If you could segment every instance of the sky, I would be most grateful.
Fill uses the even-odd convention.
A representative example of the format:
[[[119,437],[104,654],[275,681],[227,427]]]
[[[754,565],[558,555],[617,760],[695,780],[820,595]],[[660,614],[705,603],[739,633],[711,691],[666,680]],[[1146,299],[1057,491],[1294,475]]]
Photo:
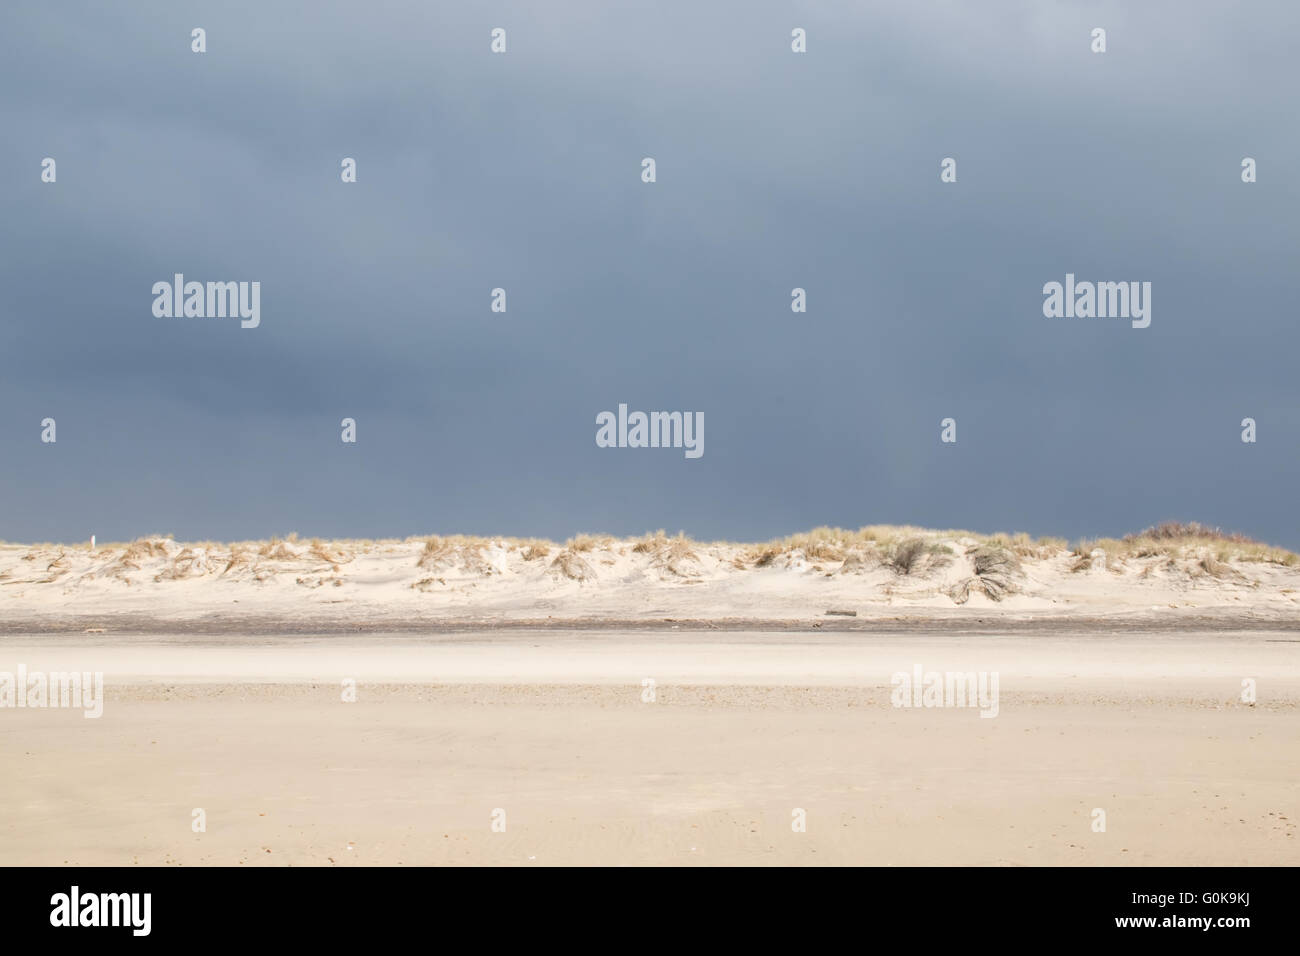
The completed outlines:
[[[10,0],[0,10],[0,485],[3,540],[250,539],[291,532],[324,537],[387,537],[434,533],[537,536],[682,530],[700,539],[761,540],[823,525],[902,524],[1078,537],[1118,535],[1164,520],[1195,520],[1300,549],[1300,417],[1295,269],[1300,243],[1300,70],[1292,50],[1300,6],[1290,2],[708,2],[220,2],[45,3]],[[261,323],[154,316],[152,286],[178,273],[193,281],[260,281]],[[1151,326],[1136,330],[1125,319],[1045,318],[1043,285],[1082,280],[1151,282]],[[701,412],[706,450],[597,447],[596,415],[618,409]],[[1256,159],[1258,181],[1242,183],[1242,158]],[[342,158],[356,159],[357,182],[341,182]],[[792,29],[806,30],[807,53],[791,52]],[[356,420],[356,443],[341,442],[341,419]],[[957,160],[957,182],[940,182],[945,157]],[[807,312],[791,311],[793,288],[806,289]],[[956,443],[941,442],[942,419],[956,420]],[[490,310],[492,289],[506,289],[507,311]],[[193,28],[206,30],[206,53],[191,52]],[[43,158],[56,159],[56,182],[41,182]],[[506,30],[506,53],[489,49],[495,27]],[[655,158],[656,182],[642,182],[642,158]],[[1091,52],[1095,27],[1106,29],[1106,53]],[[56,419],[56,442],[42,442],[43,419]],[[1257,441],[1241,441],[1245,417],[1256,420]]]

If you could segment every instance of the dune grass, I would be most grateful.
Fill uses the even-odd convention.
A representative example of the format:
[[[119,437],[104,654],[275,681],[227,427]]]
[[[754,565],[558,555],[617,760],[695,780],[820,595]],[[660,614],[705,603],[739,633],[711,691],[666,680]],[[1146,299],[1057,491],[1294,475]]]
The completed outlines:
[[[1117,539],[1113,538],[1085,539],[1073,545],[1074,570],[1084,570],[1091,566],[1094,552],[1102,551],[1107,562],[1146,558],[1185,559],[1208,559],[1219,564],[1226,564],[1233,561],[1276,564],[1292,568],[1300,562],[1300,556],[1288,550],[1263,543],[1237,532],[1226,532],[1221,529],[1194,522],[1170,522],[1162,523]]]
[[[259,540],[228,542],[177,542],[171,535],[151,534],[129,542],[99,542],[94,552],[97,560],[111,559],[127,567],[177,554],[186,548],[227,556],[232,567],[258,561],[314,560],[337,566],[363,554],[419,545],[418,566],[431,567],[456,562],[480,563],[487,548],[503,548],[529,562],[552,556],[557,551],[580,556],[596,551],[630,552],[653,562],[695,560],[702,554],[712,554],[740,568],[765,568],[784,557],[798,555],[815,564],[844,563],[867,567],[885,566],[904,576],[958,553],[976,560],[979,548],[997,548],[1024,562],[1069,557],[1075,570],[1090,568],[1098,551],[1108,566],[1137,559],[1207,560],[1207,569],[1234,562],[1270,563],[1288,567],[1300,566],[1300,555],[1233,532],[1194,522],[1166,522],[1117,538],[1088,538],[1069,543],[1061,537],[1036,537],[1023,533],[982,533],[956,529],[938,530],[906,525],[866,525],[855,530],[824,526],[763,542],[699,541],[681,532],[671,536],[661,529],[637,538],[619,538],[606,534],[577,534],[560,544],[545,538],[451,534],[382,539],[305,539],[296,533]],[[89,541],[70,544],[4,545],[28,550],[29,555],[89,552]]]

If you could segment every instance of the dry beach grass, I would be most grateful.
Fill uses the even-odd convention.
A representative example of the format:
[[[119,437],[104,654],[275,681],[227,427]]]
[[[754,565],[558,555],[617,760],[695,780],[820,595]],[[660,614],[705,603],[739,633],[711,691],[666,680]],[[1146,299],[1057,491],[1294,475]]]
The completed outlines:
[[[84,618],[178,620],[252,618],[340,625],[450,622],[632,622],[658,620],[781,622],[822,618],[828,609],[852,609],[863,623],[880,618],[1056,618],[1118,616],[1136,620],[1208,613],[1248,620],[1293,620],[1300,609],[1300,564],[1293,552],[1194,524],[1166,524],[1130,536],[1067,544],[1063,539],[872,525],[855,531],[825,527],[764,543],[704,542],[659,531],[635,538],[580,534],[560,543],[532,538],[440,535],[378,540],[287,537],[229,543],[183,542],[159,536],[99,545],[0,545],[0,609],[10,629]]]

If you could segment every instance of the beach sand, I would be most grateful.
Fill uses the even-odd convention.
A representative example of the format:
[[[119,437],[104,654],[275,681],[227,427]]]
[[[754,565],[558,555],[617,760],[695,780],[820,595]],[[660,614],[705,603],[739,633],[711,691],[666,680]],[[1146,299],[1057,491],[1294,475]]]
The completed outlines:
[[[87,719],[73,709],[0,709],[0,864],[202,865],[663,864],[1295,865],[1300,862],[1297,756],[1300,752],[1300,641],[1294,631],[980,634],[662,630],[593,629],[376,635],[13,634],[0,639],[0,669],[104,671],[107,690],[102,718]],[[985,671],[999,674],[998,716],[983,719],[974,708],[892,707],[891,676],[919,665],[927,671]],[[1257,703],[1240,702],[1243,678],[1257,681]],[[342,701],[344,679],[355,681],[356,702]],[[192,831],[193,810],[202,808],[206,830]],[[1094,831],[1095,809],[1105,811],[1106,832]],[[806,832],[792,830],[796,810],[804,811]],[[654,703],[644,702],[646,677],[654,680]],[[504,811],[504,833],[492,829],[497,810]]]

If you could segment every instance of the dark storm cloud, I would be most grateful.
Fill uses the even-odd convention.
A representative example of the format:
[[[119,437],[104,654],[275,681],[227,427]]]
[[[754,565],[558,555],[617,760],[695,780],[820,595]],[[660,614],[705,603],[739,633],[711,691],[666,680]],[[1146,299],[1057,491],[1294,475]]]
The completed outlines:
[[[125,538],[152,531],[231,539],[280,532],[372,536],[437,531],[559,535],[682,528],[701,537],[761,538],[818,524],[911,523],[1077,535],[1118,533],[1169,517],[1203,520],[1300,547],[1293,268],[1298,242],[1295,32],[1300,16],[1292,3],[958,3],[858,4],[7,4],[0,14],[0,102],[4,119],[0,416],[7,539]],[[262,325],[153,318],[150,286],[178,271],[193,279],[261,281]],[[618,406],[705,412],[706,455],[596,448],[595,414]],[[1071,272],[1088,279],[1152,282],[1153,324],[1043,318],[1041,286]],[[509,30],[509,54],[487,52],[494,26]],[[958,444],[939,444],[940,418],[958,419]],[[339,183],[341,157],[357,157],[359,183]],[[338,422],[357,418],[359,444],[340,444]],[[489,289],[508,289],[509,312],[489,313]],[[1239,442],[1242,417],[1259,420],[1259,444]],[[1241,157],[1259,160],[1260,182],[1240,183]],[[958,183],[938,182],[942,157],[958,158]],[[40,444],[38,422],[57,418],[58,444]],[[58,183],[39,183],[41,157],[57,158]],[[809,53],[788,51],[793,26],[808,29]],[[1088,52],[1092,27],[1108,29],[1109,52]],[[788,309],[793,286],[809,290],[806,316]],[[641,157],[657,159],[658,183],[639,182]],[[207,29],[208,53],[189,52],[193,26]]]

